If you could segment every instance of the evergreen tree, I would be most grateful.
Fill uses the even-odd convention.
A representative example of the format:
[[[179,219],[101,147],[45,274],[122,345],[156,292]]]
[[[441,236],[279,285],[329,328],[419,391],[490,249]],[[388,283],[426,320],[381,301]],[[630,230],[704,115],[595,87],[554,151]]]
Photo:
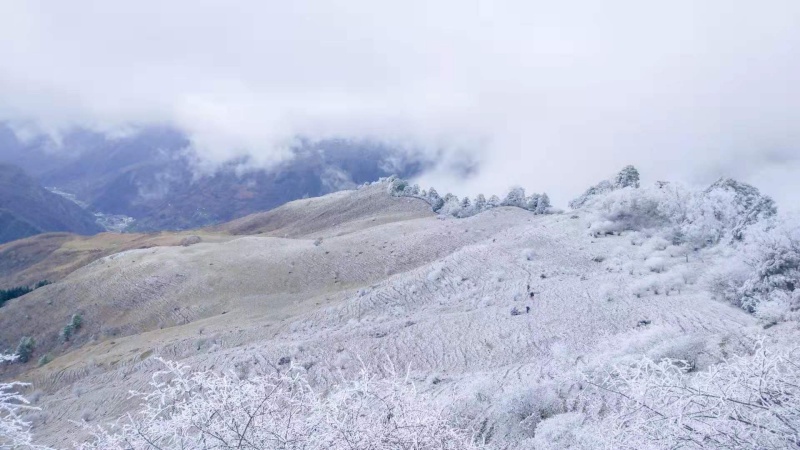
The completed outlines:
[[[441,198],[436,190],[432,186],[428,192],[428,200],[431,205],[433,212],[437,212],[443,207],[444,203],[444,199]]]
[[[530,197],[526,198],[524,208],[530,211],[537,211],[538,206],[540,197],[540,195],[535,193],[530,196]]]
[[[25,363],[29,361],[33,353],[35,346],[35,340],[31,337],[26,336],[22,337],[18,345],[15,353],[19,362]]]
[[[475,200],[474,205],[474,209],[477,213],[478,212],[484,211],[487,207],[487,201],[484,195],[482,194],[478,194]]]
[[[549,197],[545,192],[538,197],[537,204],[535,211],[538,214],[543,214],[547,213],[550,207],[551,207]]]
[[[638,170],[632,165],[628,165],[621,170],[616,176],[614,182],[615,188],[622,188],[627,187],[640,188],[640,179]]]
[[[505,199],[502,203],[503,206],[514,206],[524,208],[525,206],[525,193],[523,188],[519,187],[515,187],[510,190]]]

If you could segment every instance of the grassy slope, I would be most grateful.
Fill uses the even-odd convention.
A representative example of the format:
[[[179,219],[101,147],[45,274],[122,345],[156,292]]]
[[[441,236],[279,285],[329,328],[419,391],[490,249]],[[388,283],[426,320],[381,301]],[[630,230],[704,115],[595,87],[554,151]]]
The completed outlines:
[[[263,234],[181,247],[161,247],[128,251],[101,259],[58,282],[11,302],[0,315],[0,343],[15,342],[21,334],[32,333],[41,344],[36,356],[47,350],[58,358],[39,369],[27,365],[22,373],[5,373],[33,382],[46,416],[37,420],[37,431],[46,442],[66,444],[82,434],[70,421],[86,411],[98,422],[128,411],[127,390],[143,387],[158,366],[152,355],[182,360],[196,367],[232,370],[243,374],[272,370],[283,356],[309,368],[312,379],[323,385],[364,365],[378,372],[388,357],[398,368],[410,368],[421,389],[436,398],[449,399],[461,395],[468,406],[478,391],[486,401],[476,407],[484,412],[508,404],[508,393],[526,391],[534,383],[558,378],[571,368],[637,345],[644,351],[655,351],[665,335],[707,339],[752,325],[755,321],[741,310],[713,301],[699,285],[690,284],[672,295],[616,296],[610,299],[600,292],[604,286],[623,287],[643,276],[617,271],[608,263],[594,261],[598,255],[615,255],[616,259],[637,260],[640,251],[625,235],[594,239],[587,235],[584,215],[535,216],[518,208],[500,208],[462,220],[437,220],[419,200],[390,198],[377,187],[294,204],[246,229]],[[73,312],[83,312],[86,326],[71,343],[62,346],[56,338],[59,329]],[[700,272],[704,264],[675,257],[669,264]],[[269,237],[267,233],[290,234],[293,210],[299,237]],[[370,205],[349,216],[340,206],[353,203]],[[511,317],[510,309],[528,307],[531,313]],[[321,245],[313,245],[316,236],[325,237]],[[641,320],[651,321],[647,328],[637,326]]]

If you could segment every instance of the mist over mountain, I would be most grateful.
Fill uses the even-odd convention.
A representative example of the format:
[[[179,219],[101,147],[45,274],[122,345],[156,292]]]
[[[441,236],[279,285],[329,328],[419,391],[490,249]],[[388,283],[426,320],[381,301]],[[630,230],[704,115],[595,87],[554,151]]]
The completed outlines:
[[[0,450],[800,450],[800,1],[613,1],[299,0],[284,2],[35,0],[0,2]]]
[[[293,156],[268,168],[261,168],[245,157],[210,168],[197,159],[187,139],[178,131],[168,128],[148,128],[127,136],[113,137],[78,129],[64,135],[57,144],[45,136],[35,136],[25,141],[18,139],[11,128],[0,126],[0,160],[20,165],[37,177],[44,186],[71,194],[90,211],[133,217],[129,231],[179,230],[219,223],[260,211],[268,210],[295,199],[326,194],[391,175],[414,176],[432,163],[430,159],[366,142],[331,140],[313,143],[299,140],[291,150]]]

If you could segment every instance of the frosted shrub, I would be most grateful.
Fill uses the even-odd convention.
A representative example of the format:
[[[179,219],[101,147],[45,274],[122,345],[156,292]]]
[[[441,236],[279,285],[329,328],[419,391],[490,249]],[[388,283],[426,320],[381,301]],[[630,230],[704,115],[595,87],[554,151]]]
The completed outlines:
[[[141,410],[112,426],[93,428],[94,439],[81,445],[81,449],[146,449],[169,448],[218,449],[329,449],[336,450],[355,449],[473,449],[469,434],[450,425],[439,410],[421,401],[413,386],[401,379],[377,379],[364,372],[357,379],[346,381],[325,396],[315,392],[302,374],[274,374],[241,380],[236,377],[208,372],[190,372],[186,366],[164,361],[167,368],[153,376],[150,392],[134,394],[143,401]]]
[[[573,448],[588,448],[589,443],[596,444],[596,441],[588,439],[587,432],[582,428],[587,418],[584,414],[576,412],[567,412],[542,420],[536,427],[533,442],[533,448],[540,450],[557,450]]]
[[[750,276],[751,268],[741,259],[737,257],[732,257],[713,267],[706,272],[702,279],[707,288],[716,299],[729,302],[737,306],[744,307],[742,288]]]
[[[715,267],[706,275],[706,282],[711,292],[718,298],[726,300],[751,312],[761,310],[760,316],[769,320],[788,320],[799,315],[800,309],[800,225],[795,217],[778,220],[759,230],[753,230],[745,240],[744,245],[738,252]]]
[[[625,230],[623,225],[610,220],[600,220],[592,222],[588,232],[593,236],[598,237],[596,236],[611,235],[619,233]]]
[[[776,291],[771,293],[753,306],[754,315],[759,318],[770,323],[774,323],[793,320],[796,321],[800,320],[800,292],[788,293],[784,291]]]
[[[660,236],[656,236],[647,240],[642,243],[641,251],[647,256],[656,252],[666,250],[670,246],[670,242]]]
[[[645,265],[649,271],[657,273],[665,272],[666,268],[667,263],[665,259],[660,257],[653,257],[645,260]]]
[[[651,293],[658,296],[663,290],[660,278],[654,275],[650,275],[639,279],[630,284],[630,291],[637,297],[641,297]]]
[[[742,240],[748,228],[775,215],[776,209],[773,200],[763,195],[755,187],[730,179],[721,179],[704,190],[693,190],[678,184],[660,182],[653,186],[639,188],[638,175],[634,168],[628,167],[618,174],[614,182],[606,181],[591,188],[583,195],[569,203],[572,208],[586,208],[593,216],[590,229],[591,235],[617,234],[623,231],[638,231],[653,230],[658,232],[662,238],[674,245],[687,245],[694,249],[698,249],[714,245],[723,240]]]
[[[629,366],[619,366],[606,372],[597,380],[588,382],[603,392],[611,394],[597,431],[603,434],[599,439],[609,438],[611,447],[619,449],[649,449],[672,448],[721,449],[742,448],[775,449],[797,448],[800,443],[800,350],[797,346],[769,345],[759,341],[748,355],[736,357],[710,367],[704,371],[691,373],[692,365],[683,361],[646,359]]]
[[[660,228],[669,223],[670,218],[664,214],[660,208],[662,194],[659,190],[651,188],[643,189],[636,189],[628,187],[612,191],[602,196],[597,197],[588,202],[594,214],[590,231],[595,236],[630,230],[645,230],[655,228]]]
[[[18,382],[0,383],[0,449],[33,448],[45,448],[33,445],[30,430],[30,423],[23,419],[24,414],[39,409],[28,405],[29,401],[18,393],[18,389],[27,386],[27,384]],[[0,354],[0,364],[15,361],[18,357],[14,355],[8,355]]]
[[[614,185],[609,180],[605,180],[591,187],[579,197],[569,202],[569,208],[576,209],[583,207],[596,197],[609,192],[615,189]]]

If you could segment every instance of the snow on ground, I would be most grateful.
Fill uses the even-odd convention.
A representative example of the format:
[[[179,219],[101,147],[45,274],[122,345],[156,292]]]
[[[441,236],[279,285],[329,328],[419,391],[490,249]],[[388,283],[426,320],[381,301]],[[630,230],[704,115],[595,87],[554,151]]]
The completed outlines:
[[[348,221],[323,214],[324,226],[308,225],[298,238],[249,236],[224,242],[130,251],[105,258],[79,270],[46,292],[62,317],[80,308],[92,335],[49,364],[23,375],[23,380],[33,382],[43,411],[34,420],[36,434],[47,444],[64,446],[83,436],[79,426],[68,421],[83,416],[93,423],[111,420],[134,406],[127,396],[128,389],[143,388],[159,364],[152,356],[182,361],[197,369],[230,370],[242,377],[300,366],[316,386],[330,386],[365,367],[380,374],[389,363],[410,373],[422,395],[444,406],[485,440],[528,449],[537,422],[547,414],[566,412],[565,397],[554,393],[578,387],[579,373],[608,363],[642,357],[689,359],[702,369],[734,346],[740,332],[760,326],[755,318],[741,309],[713,299],[701,280],[714,255],[682,252],[661,238],[626,232],[595,238],[588,231],[594,216],[583,210],[565,214],[537,215],[519,208],[499,207],[465,219],[435,217],[416,210],[419,200],[395,199],[374,188],[369,195],[386,195],[375,207]],[[351,204],[363,191],[337,193],[323,202]],[[266,227],[288,236],[286,216]],[[404,218],[403,207],[380,209],[396,201],[416,205]],[[252,221],[237,224],[237,230],[255,229],[265,224]],[[47,300],[33,296],[29,301],[30,312]]]

